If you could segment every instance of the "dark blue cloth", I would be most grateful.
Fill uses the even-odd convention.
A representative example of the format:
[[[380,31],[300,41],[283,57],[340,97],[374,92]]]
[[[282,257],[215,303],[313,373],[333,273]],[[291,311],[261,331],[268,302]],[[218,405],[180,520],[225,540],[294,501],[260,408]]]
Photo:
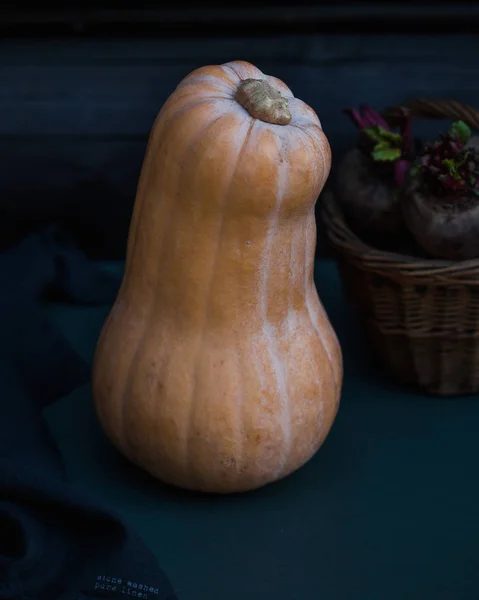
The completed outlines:
[[[49,320],[41,305],[45,295],[55,295],[76,303],[112,303],[118,289],[119,281],[95,268],[57,227],[53,226],[28,237],[0,257],[0,599],[5,600],[85,600],[89,598],[124,598],[128,589],[137,599],[174,600],[176,596],[166,576],[156,563],[155,558],[135,534],[127,528],[120,517],[99,506],[87,492],[78,489],[66,480],[62,458],[42,417],[42,407],[89,380],[89,368]]]

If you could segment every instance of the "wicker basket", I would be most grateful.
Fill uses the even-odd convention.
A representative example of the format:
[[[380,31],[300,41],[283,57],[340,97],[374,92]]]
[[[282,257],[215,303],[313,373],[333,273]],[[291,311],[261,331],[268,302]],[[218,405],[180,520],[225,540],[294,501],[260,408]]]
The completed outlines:
[[[357,313],[361,324],[377,356],[394,378],[401,383],[418,385],[425,392],[443,396],[479,393],[479,260],[456,262],[424,259],[378,250],[363,242],[348,226],[333,195],[326,193],[322,201],[322,214],[326,233],[336,259],[346,297]],[[463,120],[473,128],[479,128],[479,111],[456,102],[445,100],[418,100],[402,104],[411,111],[412,118],[424,117]],[[389,109],[383,116],[392,123],[399,109]]]

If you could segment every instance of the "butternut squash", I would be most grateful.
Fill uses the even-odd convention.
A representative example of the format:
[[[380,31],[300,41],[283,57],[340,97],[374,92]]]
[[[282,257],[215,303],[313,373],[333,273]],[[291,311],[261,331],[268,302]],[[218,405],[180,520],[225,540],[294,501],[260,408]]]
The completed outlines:
[[[99,338],[93,364],[93,392],[98,418],[109,438],[127,458],[167,484],[206,492],[231,493],[254,489],[287,476],[308,461],[323,443],[337,414],[342,382],[342,358],[339,344],[312,281],[316,238],[315,204],[331,169],[331,150],[317,115],[282,82],[243,60],[224,64],[199,68],[185,77],[163,106],[153,126],[140,177],[128,240],[125,273],[119,293]]]

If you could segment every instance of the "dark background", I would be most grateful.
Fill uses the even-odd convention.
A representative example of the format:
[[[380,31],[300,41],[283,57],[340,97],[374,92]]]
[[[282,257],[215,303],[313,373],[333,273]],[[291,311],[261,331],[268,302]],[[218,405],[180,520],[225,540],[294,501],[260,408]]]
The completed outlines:
[[[71,3],[61,11],[43,3],[41,10],[33,11],[20,3],[3,4],[0,12],[0,239],[3,247],[40,224],[54,220],[66,225],[92,257],[122,258],[138,178],[149,130],[163,102],[187,73],[204,64],[243,59],[284,80],[296,94],[318,112],[333,149],[334,165],[355,140],[355,129],[340,110],[363,102],[379,109],[412,96],[449,97],[479,105],[478,50],[479,3],[427,2],[416,3],[356,2],[325,2],[307,3],[243,1],[219,7],[212,3],[175,2],[167,8],[154,8],[145,3],[116,3],[115,8],[105,4]]]

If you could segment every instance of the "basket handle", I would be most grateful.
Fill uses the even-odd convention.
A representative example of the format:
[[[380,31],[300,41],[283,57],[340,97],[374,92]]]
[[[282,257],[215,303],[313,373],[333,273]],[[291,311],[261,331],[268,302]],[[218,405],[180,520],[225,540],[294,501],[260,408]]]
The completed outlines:
[[[394,120],[402,116],[407,113],[414,118],[434,118],[439,119],[462,120],[472,128],[479,129],[479,111],[471,106],[449,99],[435,99],[422,98],[418,99],[408,100],[397,106],[386,109],[383,113],[383,117],[387,120]]]

